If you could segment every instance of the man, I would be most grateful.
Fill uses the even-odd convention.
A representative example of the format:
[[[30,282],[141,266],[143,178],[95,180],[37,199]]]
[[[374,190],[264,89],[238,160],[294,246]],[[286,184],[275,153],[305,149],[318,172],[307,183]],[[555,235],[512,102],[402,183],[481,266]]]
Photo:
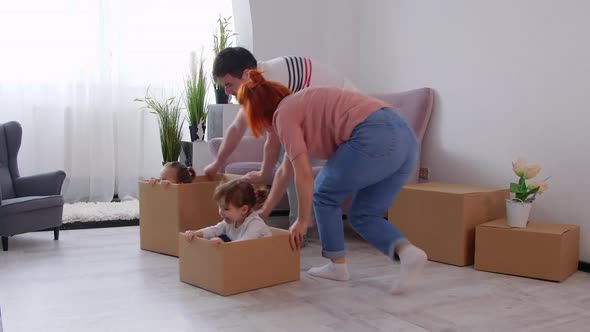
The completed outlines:
[[[287,56],[259,62],[255,58],[250,51],[241,47],[233,47],[225,49],[218,54],[214,61],[213,68],[213,77],[218,83],[224,86],[226,94],[235,96],[241,84],[247,80],[249,70],[257,69],[263,72],[264,77],[268,80],[278,82],[286,86],[294,93],[311,86],[332,86],[352,90],[357,90],[352,83],[333,69],[304,57],[294,56]],[[241,108],[236,117],[227,130],[217,156],[215,160],[204,169],[205,174],[211,177],[215,176],[238,145],[247,130],[248,126],[243,110]],[[281,152],[281,144],[276,133],[269,132],[266,137],[263,154],[263,159],[261,170],[248,173],[244,177],[252,183],[263,183],[268,181],[272,176]],[[287,191],[290,208],[290,215],[289,219],[291,226],[297,218],[297,201],[294,183],[292,180]],[[312,166],[317,164],[317,161],[312,161]]]

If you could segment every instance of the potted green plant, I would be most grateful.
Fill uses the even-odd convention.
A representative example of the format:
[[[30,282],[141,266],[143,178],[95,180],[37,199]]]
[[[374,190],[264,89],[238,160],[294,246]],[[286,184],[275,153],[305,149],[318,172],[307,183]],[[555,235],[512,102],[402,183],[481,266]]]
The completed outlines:
[[[533,202],[538,194],[542,194],[548,189],[548,185],[546,181],[548,178],[543,181],[538,181],[527,184],[527,180],[531,180],[537,176],[542,168],[538,165],[527,165],[526,161],[520,159],[512,163],[514,173],[519,177],[518,183],[510,182],[510,190],[512,197],[506,200],[507,216],[508,224],[513,227],[526,227]]]
[[[215,56],[216,56],[223,50],[228,47],[232,46],[231,38],[238,34],[233,32],[229,28],[231,17],[225,18],[219,17],[217,21],[218,25],[215,32],[213,36],[214,42],[213,48]],[[229,100],[229,96],[225,92],[224,87],[219,85],[215,84],[216,100],[217,104],[227,104]]]
[[[147,88],[146,95],[143,99],[138,98],[134,100],[146,104],[141,109],[148,109],[151,113],[156,115],[158,122],[162,156],[163,160],[162,165],[167,162],[178,161],[181,149],[181,144],[182,132],[184,124],[184,119],[182,116],[180,103],[175,97],[159,100],[152,95]]]
[[[208,82],[204,68],[204,62],[203,53],[201,53],[200,59],[197,60],[196,54],[192,51],[190,61],[190,73],[185,79],[185,106],[188,114],[189,126],[189,130],[192,143],[193,142],[204,138],[204,134],[206,127],[206,122],[207,112],[206,107]],[[199,136],[199,128],[202,130]]]

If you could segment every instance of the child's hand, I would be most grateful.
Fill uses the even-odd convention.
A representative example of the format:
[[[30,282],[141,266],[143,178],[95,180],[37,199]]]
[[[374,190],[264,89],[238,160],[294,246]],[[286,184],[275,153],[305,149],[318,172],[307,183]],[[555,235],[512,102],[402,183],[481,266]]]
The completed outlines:
[[[149,180],[149,183],[152,187],[156,185],[155,184],[159,182],[161,180],[157,179],[152,178],[152,179]]]
[[[184,232],[184,236],[185,238],[188,242],[192,242],[192,241],[196,236],[196,232],[188,230]]]
[[[162,186],[162,187],[166,188],[169,187],[169,186],[171,182],[167,180],[161,180],[160,183]]]
[[[211,238],[210,240],[212,244],[218,247],[220,246],[220,244],[224,242],[221,238],[217,237],[213,237],[215,238]]]

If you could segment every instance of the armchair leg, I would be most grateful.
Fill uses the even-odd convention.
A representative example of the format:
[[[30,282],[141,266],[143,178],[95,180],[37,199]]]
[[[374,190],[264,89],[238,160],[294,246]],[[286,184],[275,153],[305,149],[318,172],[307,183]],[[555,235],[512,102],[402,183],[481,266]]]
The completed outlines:
[[[54,239],[55,241],[59,240],[59,233],[60,227],[58,226],[56,227],[54,227]]]
[[[8,251],[8,237],[2,236],[2,245],[3,251]]]

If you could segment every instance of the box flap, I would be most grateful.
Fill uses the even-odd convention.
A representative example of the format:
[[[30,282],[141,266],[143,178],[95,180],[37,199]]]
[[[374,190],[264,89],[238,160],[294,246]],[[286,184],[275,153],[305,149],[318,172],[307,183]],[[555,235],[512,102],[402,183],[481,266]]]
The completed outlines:
[[[512,231],[527,232],[539,233],[554,234],[562,234],[567,232],[580,226],[576,225],[544,223],[532,221],[529,222],[526,228],[517,228],[509,226],[506,219],[497,219],[480,225],[477,227],[488,227],[497,228],[508,229]]]
[[[244,176],[240,175],[227,173],[221,173],[216,175],[214,179],[210,179],[208,176],[204,175],[200,175],[196,176],[193,180],[193,183],[204,182],[216,181],[221,182],[225,182],[233,180],[242,178]]]
[[[404,189],[418,190],[425,191],[439,192],[453,194],[458,194],[462,195],[467,194],[483,192],[492,192],[505,189],[500,189],[488,188],[455,184],[440,183],[434,182],[429,183],[413,184],[404,186]]]

